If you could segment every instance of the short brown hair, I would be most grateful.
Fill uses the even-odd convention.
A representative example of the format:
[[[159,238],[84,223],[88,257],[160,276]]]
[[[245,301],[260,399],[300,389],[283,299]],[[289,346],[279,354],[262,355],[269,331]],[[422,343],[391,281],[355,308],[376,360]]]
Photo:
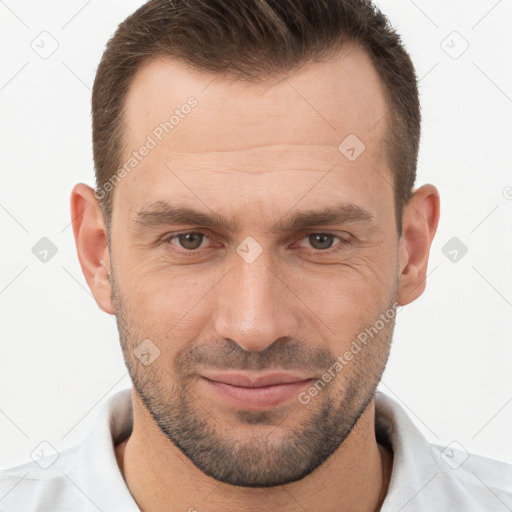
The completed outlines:
[[[131,82],[142,64],[158,56],[169,56],[200,70],[251,82],[292,71],[310,61],[322,61],[334,56],[345,43],[356,43],[368,53],[384,85],[389,108],[386,118],[386,152],[394,177],[395,206],[398,230],[400,235],[403,207],[410,199],[415,180],[420,132],[420,110],[416,75],[411,60],[398,35],[386,18],[369,0],[150,0],[120,24],[116,32],[109,41],[97,71],[92,96],[93,146],[97,188],[103,192],[99,198],[108,229],[110,225],[112,209],[112,187],[105,187],[122,164],[125,134],[123,116],[124,105]]]

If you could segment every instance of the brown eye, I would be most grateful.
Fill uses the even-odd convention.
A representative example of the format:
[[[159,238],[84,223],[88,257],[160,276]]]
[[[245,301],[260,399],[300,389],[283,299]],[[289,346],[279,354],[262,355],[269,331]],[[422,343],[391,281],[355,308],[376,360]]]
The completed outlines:
[[[168,241],[172,241],[172,239],[177,239],[179,246],[185,249],[190,250],[195,250],[201,247],[202,243],[204,239],[204,234],[191,232],[192,233],[186,233],[175,235]]]
[[[315,233],[317,234],[312,234],[307,237],[311,246],[312,247],[317,250],[323,250],[331,248],[334,242],[334,238],[339,238],[334,235],[330,234]]]

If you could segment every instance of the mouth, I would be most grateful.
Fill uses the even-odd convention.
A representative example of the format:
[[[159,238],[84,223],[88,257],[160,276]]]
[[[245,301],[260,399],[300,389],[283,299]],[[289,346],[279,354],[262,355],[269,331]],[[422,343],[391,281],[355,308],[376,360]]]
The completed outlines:
[[[315,379],[287,373],[250,374],[246,373],[212,373],[201,375],[201,379],[206,385],[208,390],[224,401],[238,408],[250,410],[260,410],[279,406],[297,396],[303,388],[310,384]]]

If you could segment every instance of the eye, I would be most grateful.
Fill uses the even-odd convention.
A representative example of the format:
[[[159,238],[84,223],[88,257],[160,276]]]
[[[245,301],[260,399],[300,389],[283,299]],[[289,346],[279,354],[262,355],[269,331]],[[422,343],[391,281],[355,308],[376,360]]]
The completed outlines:
[[[204,233],[198,232],[188,232],[184,233],[180,233],[174,234],[168,237],[166,241],[174,245],[178,245],[180,248],[185,249],[189,251],[193,251],[201,248],[203,241],[208,238]],[[175,240],[178,243],[174,243]]]
[[[334,244],[336,239],[343,243],[344,242],[348,243],[348,241],[337,235],[332,233],[311,233],[304,238],[303,241],[307,241],[310,247],[316,250],[323,251],[330,249]],[[304,246],[303,243],[299,245]]]

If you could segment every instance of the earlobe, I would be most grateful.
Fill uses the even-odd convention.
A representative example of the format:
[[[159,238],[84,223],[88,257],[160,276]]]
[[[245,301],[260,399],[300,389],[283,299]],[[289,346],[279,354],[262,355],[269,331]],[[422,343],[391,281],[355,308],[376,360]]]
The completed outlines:
[[[114,313],[111,297],[110,270],[110,257],[108,247],[107,232],[101,208],[95,196],[92,188],[84,184],[78,184],[72,189],[71,200],[71,211],[73,230],[78,257],[84,276],[99,307],[108,314]]]
[[[399,250],[400,279],[399,296],[399,304],[405,305],[413,301],[423,293],[426,285],[426,277],[430,248],[438,225],[440,209],[439,193],[433,185],[425,185],[415,191],[411,199],[405,208],[403,216],[403,230]]]

